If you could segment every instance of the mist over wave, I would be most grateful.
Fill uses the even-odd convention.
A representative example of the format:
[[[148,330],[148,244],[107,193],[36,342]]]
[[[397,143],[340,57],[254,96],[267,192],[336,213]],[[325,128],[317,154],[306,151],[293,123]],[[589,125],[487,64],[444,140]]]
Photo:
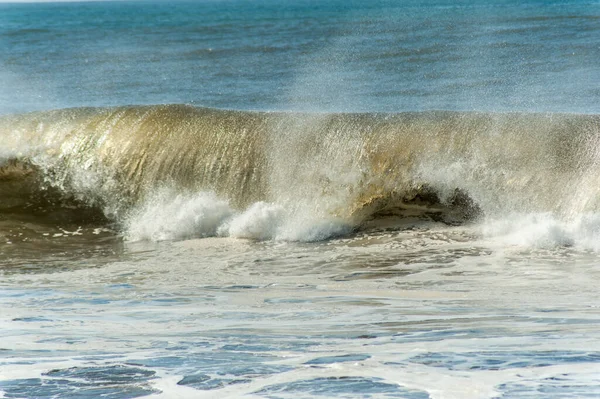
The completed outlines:
[[[77,108],[0,117],[0,186],[0,208],[4,213],[61,208],[74,211],[94,209],[120,228],[130,240],[161,240],[211,236],[312,241],[345,234],[374,219],[411,217],[454,225],[476,221],[485,225],[484,234],[510,237],[512,229],[520,232],[540,225],[539,237],[561,230],[554,242],[561,246],[583,241],[578,231],[596,232],[596,215],[600,209],[598,153],[600,119],[597,115],[457,112],[436,111],[387,114],[369,113],[304,113],[231,111],[176,105],[105,108]]]

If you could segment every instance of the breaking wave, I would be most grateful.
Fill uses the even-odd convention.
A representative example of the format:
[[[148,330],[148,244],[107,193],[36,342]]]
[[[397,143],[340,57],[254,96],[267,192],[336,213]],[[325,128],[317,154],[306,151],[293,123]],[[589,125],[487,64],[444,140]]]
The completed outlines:
[[[559,225],[573,225],[600,212],[600,116],[568,114],[490,113],[433,111],[388,114],[366,113],[326,113],[246,112],[172,105],[105,108],[77,108],[0,117],[0,211],[5,215],[34,212],[45,213],[59,209],[75,218],[101,220],[119,227],[130,240],[158,240],[213,236],[230,236],[256,239],[319,240],[357,230],[374,219],[416,217],[453,225],[482,220],[495,221],[487,231],[509,237],[508,229],[501,221],[528,219],[514,215],[545,215]]]

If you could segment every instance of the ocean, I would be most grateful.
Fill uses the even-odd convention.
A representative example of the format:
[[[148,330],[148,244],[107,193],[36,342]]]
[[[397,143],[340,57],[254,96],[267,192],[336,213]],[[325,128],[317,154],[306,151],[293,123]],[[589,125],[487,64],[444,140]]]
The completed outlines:
[[[381,398],[430,399],[600,398],[600,100],[600,5],[597,1],[497,0],[440,1],[181,0],[0,4],[0,398],[76,398]]]

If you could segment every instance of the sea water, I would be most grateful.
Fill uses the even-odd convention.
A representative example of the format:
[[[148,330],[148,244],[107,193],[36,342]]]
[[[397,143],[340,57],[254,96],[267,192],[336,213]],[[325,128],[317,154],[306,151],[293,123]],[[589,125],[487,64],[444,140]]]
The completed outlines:
[[[600,239],[600,90],[600,4],[583,1],[341,2],[343,1],[217,1],[0,4],[0,396],[7,398],[436,398],[600,398],[600,315],[597,286]]]

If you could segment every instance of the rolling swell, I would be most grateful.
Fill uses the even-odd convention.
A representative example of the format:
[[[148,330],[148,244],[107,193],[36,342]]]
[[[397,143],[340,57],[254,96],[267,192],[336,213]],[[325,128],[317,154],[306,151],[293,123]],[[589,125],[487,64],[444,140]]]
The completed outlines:
[[[197,222],[183,236],[223,234],[223,225],[232,230],[231,218],[249,210],[257,217],[246,217],[246,223],[267,223],[271,232],[242,227],[239,235],[256,238],[297,237],[275,233],[285,225],[339,224],[328,233],[309,237],[318,239],[355,228],[371,218],[419,214],[448,223],[461,223],[481,216],[497,216],[510,213],[549,212],[563,218],[599,210],[600,173],[598,162],[600,116],[593,115],[452,112],[438,111],[389,114],[366,113],[336,114],[230,111],[175,105],[78,108],[0,117],[0,209],[13,211],[47,207],[92,210],[131,230],[130,220],[141,217],[152,218],[175,203],[174,212],[189,209],[183,219],[196,216]],[[206,229],[206,215],[221,215]]]

